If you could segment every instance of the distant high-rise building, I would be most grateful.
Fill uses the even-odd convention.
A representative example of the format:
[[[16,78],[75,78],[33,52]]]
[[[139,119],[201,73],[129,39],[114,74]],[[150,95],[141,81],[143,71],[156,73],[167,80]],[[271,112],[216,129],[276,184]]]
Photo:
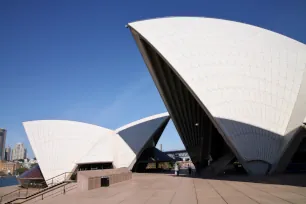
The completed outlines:
[[[4,157],[6,161],[11,161],[11,148],[10,147],[6,147],[5,150],[5,157]]]
[[[4,160],[5,154],[5,148],[6,136],[6,132],[8,132],[4,129],[1,129],[0,127],[0,160]]]
[[[17,143],[13,149],[12,152],[12,156],[11,160],[15,160],[24,159],[26,158],[26,152],[27,152],[26,148],[25,148],[23,143]]]

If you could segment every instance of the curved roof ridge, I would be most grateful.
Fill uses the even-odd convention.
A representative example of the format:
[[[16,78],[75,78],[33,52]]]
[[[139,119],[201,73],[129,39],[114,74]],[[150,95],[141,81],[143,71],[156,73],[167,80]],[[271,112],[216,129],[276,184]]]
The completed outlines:
[[[158,114],[143,118],[127,124],[116,129],[115,132],[118,133],[123,130],[127,129],[131,127],[139,124],[148,121],[158,118],[166,117],[166,116],[170,117],[168,112],[166,112]]]
[[[84,122],[80,121],[69,120],[65,120],[51,119],[47,119],[45,120],[34,120],[26,121],[22,122],[22,124],[26,124],[40,122],[56,121],[66,122],[70,122],[82,124],[88,125],[104,129],[112,131],[115,131],[113,130],[112,129],[101,126],[94,124]]]
[[[150,21],[156,21],[162,19],[202,19],[211,20],[215,20],[233,23],[242,24],[246,26],[247,26],[260,29],[271,33],[276,34],[280,36],[288,38],[287,40],[295,41],[297,43],[304,45],[306,45],[306,44],[297,40],[296,40],[293,38],[269,29],[261,27],[257,25],[250,24],[250,23],[233,20],[229,20],[227,19],[210,17],[196,16],[165,16],[163,17],[159,17],[155,18],[145,19],[128,23],[127,27],[129,27],[129,26],[136,30],[138,29],[134,27],[134,26],[138,24]]]

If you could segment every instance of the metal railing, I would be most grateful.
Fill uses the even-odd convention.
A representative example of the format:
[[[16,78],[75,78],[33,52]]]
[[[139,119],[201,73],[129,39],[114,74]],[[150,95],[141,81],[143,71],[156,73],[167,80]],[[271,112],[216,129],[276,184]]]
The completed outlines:
[[[70,191],[71,191],[77,188],[77,184],[76,184],[69,186],[72,183],[71,182],[67,183],[63,184],[65,185],[60,186],[56,189],[53,189],[49,191],[47,190],[39,194],[34,195],[27,198],[20,198],[25,200],[20,202],[20,203],[24,203],[33,199],[38,198],[40,199],[38,200],[43,200],[48,198],[51,197],[55,197],[63,194],[64,195]]]
[[[46,181],[41,182],[34,185],[35,188],[31,188],[28,183],[28,186],[25,188],[21,188],[4,195],[0,197],[0,204],[5,203],[11,202],[14,200],[20,199],[23,198],[27,198],[33,195],[38,194],[41,192],[51,188],[64,182],[74,173],[72,172],[66,172],[61,174],[60,174],[51,178],[46,180]]]

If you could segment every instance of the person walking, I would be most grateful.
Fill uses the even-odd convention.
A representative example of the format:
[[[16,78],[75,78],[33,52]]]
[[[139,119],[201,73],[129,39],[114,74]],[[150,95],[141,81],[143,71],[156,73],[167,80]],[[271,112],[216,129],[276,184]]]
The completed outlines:
[[[178,176],[179,176],[179,174],[180,168],[178,163],[175,163],[175,175]]]
[[[188,164],[188,168],[189,176],[191,176],[192,170],[190,164]]]

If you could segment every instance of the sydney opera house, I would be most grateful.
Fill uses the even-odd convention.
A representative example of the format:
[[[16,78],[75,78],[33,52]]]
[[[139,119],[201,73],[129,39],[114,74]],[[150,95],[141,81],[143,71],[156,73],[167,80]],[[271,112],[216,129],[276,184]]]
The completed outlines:
[[[87,169],[88,165],[99,164],[104,168],[115,168],[126,167],[132,170],[145,167],[139,162],[147,150],[154,148],[168,122],[171,118],[198,172],[218,174],[223,171],[226,165],[237,158],[248,174],[270,174],[284,171],[301,145],[305,143],[306,132],[304,126],[306,111],[306,45],[282,35],[258,27],[236,22],[209,18],[187,17],[169,17],[135,22],[128,25],[140,52],[164,103],[169,113],[152,116],[132,123],[115,130],[73,121],[49,120],[24,122],[24,126],[31,145],[39,163],[41,171],[45,179],[51,178],[64,172],[71,172],[77,169]]]
[[[157,151],[155,147],[170,118],[168,113],[161,113],[163,114],[154,115],[131,123],[117,129],[113,130],[90,124],[80,122],[60,120],[44,120],[24,122],[23,124],[27,135],[34,153],[38,161],[41,173],[45,180],[52,178],[63,179],[57,175],[81,170],[104,169],[125,167],[130,170],[139,171],[147,166],[142,165],[142,161],[154,156]]]
[[[205,169],[216,172],[221,171],[226,164],[235,157],[249,174],[269,174],[283,171],[294,154],[305,136],[304,124],[306,113],[306,45],[282,35],[254,26],[226,20],[194,17],[169,17],[135,22],[128,25],[140,52],[180,136],[197,170]]]

